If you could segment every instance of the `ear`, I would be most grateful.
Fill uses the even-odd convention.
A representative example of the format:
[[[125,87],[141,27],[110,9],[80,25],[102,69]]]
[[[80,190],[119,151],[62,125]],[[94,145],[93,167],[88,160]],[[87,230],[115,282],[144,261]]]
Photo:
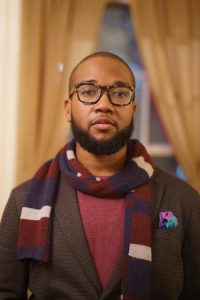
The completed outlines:
[[[65,100],[64,104],[65,114],[68,122],[71,122],[71,100],[67,100],[69,99]]]
[[[137,107],[134,101],[132,104],[132,108],[133,116],[135,114]]]

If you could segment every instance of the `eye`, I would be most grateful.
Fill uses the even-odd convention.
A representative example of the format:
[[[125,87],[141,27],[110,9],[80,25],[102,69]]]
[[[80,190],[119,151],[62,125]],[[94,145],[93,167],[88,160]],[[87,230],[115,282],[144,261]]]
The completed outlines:
[[[96,95],[98,90],[96,86],[88,85],[83,85],[79,87],[78,91],[80,95],[86,97],[90,97]]]
[[[116,87],[110,90],[111,94],[112,97],[121,98],[125,98],[129,97],[130,93],[129,89],[128,89],[124,87],[117,87],[116,89]]]

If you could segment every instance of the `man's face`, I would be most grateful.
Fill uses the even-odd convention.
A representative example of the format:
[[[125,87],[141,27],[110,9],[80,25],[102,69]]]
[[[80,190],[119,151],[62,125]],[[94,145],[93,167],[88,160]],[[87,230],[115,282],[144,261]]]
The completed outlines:
[[[128,106],[116,106],[112,105],[108,98],[107,93],[104,91],[103,95],[97,103],[91,105],[87,105],[79,101],[77,97],[77,92],[73,95],[72,99],[65,102],[65,106],[67,118],[72,124],[72,131],[77,142],[85,149],[95,154],[110,154],[115,152],[125,145],[132,132],[133,126],[133,114],[135,110],[135,105],[132,101]],[[102,85],[110,86],[114,85],[118,82],[123,82],[127,85],[132,87],[134,84],[133,79],[129,70],[122,62],[110,57],[93,57],[81,63],[75,72],[71,82],[74,84],[91,81],[97,84]]]

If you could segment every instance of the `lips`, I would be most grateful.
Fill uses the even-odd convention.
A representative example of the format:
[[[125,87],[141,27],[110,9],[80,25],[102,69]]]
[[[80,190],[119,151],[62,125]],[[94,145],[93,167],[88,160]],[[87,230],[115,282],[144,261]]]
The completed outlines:
[[[99,118],[91,122],[91,126],[93,126],[100,129],[107,129],[111,127],[112,126],[117,127],[116,121],[115,123],[113,120],[106,118]]]
[[[114,125],[114,122],[108,119],[98,119],[94,121],[93,120],[92,125],[99,124],[107,124]]]

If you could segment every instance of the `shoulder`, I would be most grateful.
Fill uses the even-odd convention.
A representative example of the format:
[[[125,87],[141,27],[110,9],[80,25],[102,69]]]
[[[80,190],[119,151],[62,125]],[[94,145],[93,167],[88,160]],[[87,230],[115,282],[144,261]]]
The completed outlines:
[[[14,188],[12,190],[9,198],[5,208],[5,211],[13,210],[17,211],[17,214],[20,215],[21,209],[23,205],[25,197],[26,197],[31,180],[28,180],[20,184]]]
[[[154,174],[151,179],[152,195],[156,195],[156,199],[161,198],[161,203],[165,206],[172,206],[175,208],[190,212],[195,208],[199,208],[197,209],[200,210],[200,196],[199,192],[194,189],[189,183],[169,174],[162,170],[156,167]]]
[[[20,184],[13,188],[12,192],[11,190],[11,194],[12,194],[16,195],[20,197],[20,196],[22,197],[27,193],[29,186],[31,182],[31,180],[28,180]]]
[[[156,168],[151,181],[153,186],[154,184],[155,183],[160,184],[164,184],[165,188],[165,189],[169,189],[173,191],[180,192],[181,194],[184,193],[192,195],[196,195],[198,198],[199,194],[189,183],[166,172],[158,168]]]

